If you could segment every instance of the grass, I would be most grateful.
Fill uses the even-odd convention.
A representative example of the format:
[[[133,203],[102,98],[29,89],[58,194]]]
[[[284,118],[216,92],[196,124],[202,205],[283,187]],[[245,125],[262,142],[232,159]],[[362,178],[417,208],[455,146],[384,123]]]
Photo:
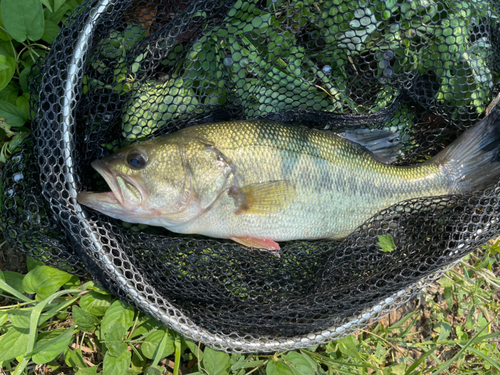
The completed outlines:
[[[83,280],[31,260],[28,275],[6,271],[0,274],[0,293],[14,303],[0,307],[0,360],[2,367],[12,374],[148,374],[298,374],[379,374],[383,375],[452,374],[500,374],[500,352],[498,347],[500,302],[500,241],[487,244],[462,260],[436,283],[426,288],[410,304],[355,334],[327,344],[302,350],[270,355],[229,354],[217,351],[184,338],[115,298],[92,282]]]

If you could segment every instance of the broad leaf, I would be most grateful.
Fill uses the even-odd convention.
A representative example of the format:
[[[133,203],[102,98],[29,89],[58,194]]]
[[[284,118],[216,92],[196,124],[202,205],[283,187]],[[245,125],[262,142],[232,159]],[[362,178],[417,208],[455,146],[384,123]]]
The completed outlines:
[[[30,324],[31,310],[26,310],[14,309],[10,311],[9,312],[9,317],[14,327],[21,328],[29,328]]]
[[[196,343],[193,341],[182,337],[181,339],[183,340],[185,345],[190,349],[192,353],[196,356],[198,360],[202,361],[204,356],[204,352],[203,351],[198,345],[198,343]]]
[[[33,354],[32,360],[37,364],[44,364],[49,362],[56,358],[58,355],[63,353],[64,351],[73,340],[74,325],[56,337],[43,339],[36,343],[33,351],[34,355]]]
[[[44,32],[41,39],[49,44],[53,42],[59,33],[61,29],[56,23],[50,20],[46,20]]]
[[[16,357],[25,353],[26,352],[29,338],[29,329],[24,329],[13,327],[9,329],[9,330],[0,340],[0,362],[14,359]]]
[[[12,57],[0,54],[0,91],[4,89],[10,82],[15,73],[16,65],[16,61]]]
[[[304,375],[315,375],[315,370],[304,356],[294,351],[287,353],[285,358],[285,362],[290,366],[297,370],[299,374]]]
[[[81,331],[91,332],[95,330],[96,326],[99,324],[99,320],[93,315],[77,306],[72,306],[73,317],[73,321]]]
[[[92,366],[94,367],[87,368],[83,368],[78,371],[75,375],[95,375],[97,374],[98,366]]]
[[[5,31],[5,27],[2,20],[1,15],[1,6],[0,8],[0,40],[5,41],[9,41],[13,38]]]
[[[130,337],[129,338],[133,339],[133,338],[146,334],[151,331],[155,329],[159,329],[163,327],[160,323],[153,318],[150,317],[141,313],[138,320],[137,319],[137,324],[134,329]]]
[[[44,263],[29,256],[28,255],[26,259],[27,265],[28,272],[39,266],[43,266],[44,264]]]
[[[24,125],[28,118],[27,117],[23,110],[12,104],[2,100],[0,100],[0,118],[5,118],[7,124],[13,127],[20,127]]]
[[[23,280],[23,286],[28,293],[36,293],[37,300],[41,301],[49,297],[68,281],[71,279],[72,275],[63,271],[47,266],[39,266],[28,273]]]
[[[111,355],[109,351],[105,353],[103,364],[103,370],[102,375],[125,375],[130,366],[131,358],[131,351],[125,350],[117,357]]]
[[[230,365],[230,356],[226,353],[221,351],[217,351],[207,346],[204,351],[204,355],[202,367],[211,375],[219,375],[228,374],[228,370]]]
[[[23,42],[27,39],[34,41],[40,40],[44,32],[45,22],[43,8],[40,0],[1,0],[1,15],[6,29],[15,40],[19,42]]]
[[[396,249],[396,245],[395,245],[393,237],[389,234],[385,235],[378,235],[378,247],[379,245],[381,251],[386,252],[391,252]]]
[[[88,366],[84,361],[81,349],[79,348],[75,350],[73,350],[68,347],[65,348],[64,355],[65,363],[69,366],[73,368],[77,367],[78,368],[87,368]]]
[[[84,310],[97,317],[100,317],[104,315],[111,304],[112,297],[109,295],[105,295],[94,291],[90,291],[90,292],[83,295],[80,300],[80,307]]]
[[[275,361],[270,361],[267,366],[266,369],[266,375],[297,375],[297,373],[289,366],[282,360],[281,360],[274,362]]]
[[[121,301],[117,301],[112,304],[106,312],[103,318],[101,325],[101,337],[107,333],[111,327],[115,322],[119,322],[126,330],[132,326],[134,319],[134,309],[127,304]]]
[[[20,75],[19,76],[19,83],[23,92],[24,93],[28,93],[28,81],[27,83],[28,74],[30,73],[31,69],[31,67],[28,67],[21,71]]]
[[[17,97],[18,99],[19,90],[19,86],[17,85],[13,82],[9,83],[4,89],[0,91],[0,100],[2,100],[11,104],[16,105]]]
[[[357,346],[358,343],[356,339],[351,335],[350,335],[338,340],[339,346],[339,350],[344,354],[357,359],[361,360]]]
[[[8,316],[7,312],[4,311],[0,311],[0,327],[8,320]]]
[[[5,279],[6,283],[21,293],[25,293],[25,291],[22,284],[24,276],[19,273],[15,272],[5,271],[3,272]]]
[[[148,333],[144,339],[142,344],[141,349],[145,357],[149,359],[153,359],[160,344],[166,332],[170,332],[167,328],[164,328]],[[175,339],[173,335],[169,333],[169,337],[165,344],[164,350],[161,356],[163,358],[168,356],[174,353],[174,343]]]
[[[124,339],[127,333],[127,329],[119,322],[115,322],[110,328],[108,332],[105,335],[105,342],[107,347],[110,354],[117,357],[124,351],[127,350],[127,343],[124,342]]]

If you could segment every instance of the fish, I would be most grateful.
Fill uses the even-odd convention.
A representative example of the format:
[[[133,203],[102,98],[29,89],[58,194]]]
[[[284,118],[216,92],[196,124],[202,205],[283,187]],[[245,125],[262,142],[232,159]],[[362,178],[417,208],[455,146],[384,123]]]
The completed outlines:
[[[500,175],[500,110],[494,109],[490,114],[429,160],[411,166],[400,166],[384,163],[366,149],[353,142],[324,131],[260,120],[230,121],[193,126],[122,148],[110,156],[93,161],[91,165],[109,185],[110,191],[101,193],[84,191],[77,194],[77,202],[121,221],[163,227],[175,233],[198,234],[216,238],[230,239],[244,246],[279,252],[281,241],[327,239],[342,240],[379,211],[397,203],[414,198],[461,194],[484,189],[498,182]]]

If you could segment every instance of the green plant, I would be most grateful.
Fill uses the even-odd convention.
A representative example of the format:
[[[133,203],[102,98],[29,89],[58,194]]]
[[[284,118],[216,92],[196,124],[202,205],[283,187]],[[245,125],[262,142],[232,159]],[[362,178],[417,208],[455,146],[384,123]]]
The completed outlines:
[[[161,374],[168,370],[174,374],[244,375],[250,373],[272,375],[358,374],[405,375],[430,374],[494,374],[500,371],[500,352],[496,340],[500,337],[499,322],[500,304],[494,296],[500,289],[500,280],[497,276],[500,256],[500,243],[496,241],[488,244],[466,258],[420,295],[420,306],[393,324],[381,322],[374,324],[359,332],[327,344],[302,350],[270,355],[225,354],[196,343],[181,336],[115,298],[91,281],[83,282],[76,277],[29,259],[29,272],[24,276],[14,272],[0,272],[0,294],[16,302],[12,305],[0,307],[0,364],[15,375],[30,371],[37,365],[42,365],[56,373],[72,370],[78,374]]]
[[[82,0],[0,0],[0,162],[5,162],[9,155],[30,132],[27,122],[31,117],[29,105],[28,76],[34,64],[49,51],[50,45],[55,39],[68,15],[80,4]]]

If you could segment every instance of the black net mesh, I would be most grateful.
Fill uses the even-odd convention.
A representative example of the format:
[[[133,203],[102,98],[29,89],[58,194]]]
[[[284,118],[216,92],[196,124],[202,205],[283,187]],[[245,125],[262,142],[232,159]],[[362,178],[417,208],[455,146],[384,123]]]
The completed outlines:
[[[304,347],[351,332],[409,297],[439,271],[499,234],[500,183],[483,192],[467,195],[415,199],[394,205],[378,213],[342,242],[325,240],[282,242],[282,255],[278,258],[263,251],[246,249],[230,241],[174,234],[164,229],[124,223],[80,207],[75,200],[77,191],[107,189],[89,164],[127,144],[197,124],[228,120],[261,118],[344,133],[361,128],[393,131],[398,153],[394,162],[403,165],[423,162],[484,116],[485,108],[500,89],[500,32],[497,3],[485,0],[443,1],[372,0],[368,1],[324,0],[183,1],[179,0],[87,1],[74,13],[32,75],[31,84],[34,134],[5,165],[2,184],[2,228],[8,243],[35,258],[78,275],[89,273],[115,294],[187,336],[227,350],[260,351]],[[398,248],[391,252],[380,252],[377,235],[391,234]]]

